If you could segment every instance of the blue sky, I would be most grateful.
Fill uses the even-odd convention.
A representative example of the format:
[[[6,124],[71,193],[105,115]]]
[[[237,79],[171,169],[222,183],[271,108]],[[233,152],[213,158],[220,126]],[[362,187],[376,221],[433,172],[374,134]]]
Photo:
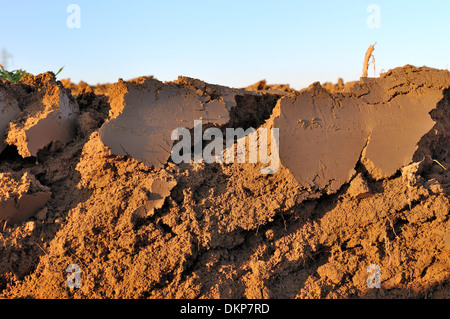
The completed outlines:
[[[110,82],[116,82],[118,78],[128,79],[142,75],[153,75],[161,81],[171,81],[182,75],[198,78],[207,82],[242,88],[265,78],[270,83],[287,83],[298,89],[315,82],[335,81],[341,76],[345,81],[358,80],[361,74],[364,54],[369,45],[377,42],[374,53],[377,72],[408,64],[446,69],[450,63],[449,19],[450,1],[443,0],[421,1],[379,1],[375,0],[307,1],[244,1],[139,1],[65,0],[41,1],[0,0],[2,15],[0,22],[0,49],[6,49],[13,57],[8,64],[10,69],[21,68],[36,74],[66,66],[59,78],[71,78],[73,82],[85,81],[91,84]],[[68,28],[66,22],[70,14],[66,10],[69,4],[77,4],[80,9],[81,28]],[[380,28],[369,28],[366,21],[373,12],[366,12],[371,3],[380,7]],[[371,66],[369,77],[374,74]]]

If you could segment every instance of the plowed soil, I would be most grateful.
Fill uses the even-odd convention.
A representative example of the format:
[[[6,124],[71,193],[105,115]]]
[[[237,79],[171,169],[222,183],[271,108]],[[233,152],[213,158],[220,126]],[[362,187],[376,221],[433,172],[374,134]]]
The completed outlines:
[[[360,159],[353,165],[353,177],[332,189],[317,190],[307,195],[292,172],[283,164],[274,175],[261,175],[258,164],[185,163],[177,165],[169,161],[159,168],[150,167],[130,156],[115,155],[102,142],[99,130],[115,114],[110,110],[117,85],[91,87],[84,83],[77,85],[69,81],[57,82],[52,73],[26,78],[16,84],[0,83],[16,99],[23,110],[31,95],[45,85],[57,85],[79,105],[75,136],[63,146],[42,148],[35,156],[23,158],[15,145],[8,145],[0,155],[0,173],[33,174],[44,188],[51,188],[52,198],[33,216],[20,223],[0,222],[0,298],[334,298],[450,298],[450,172],[450,135],[450,81],[441,85],[442,97],[429,115],[436,125],[418,141],[412,162],[399,168],[392,176],[376,176],[371,166]],[[231,119],[241,124],[264,125],[282,97],[308,95],[285,86],[271,86],[261,82],[250,87],[238,105],[253,103],[256,112],[235,113]],[[447,72],[405,67],[385,76],[393,78],[420,72],[433,79]],[[66,268],[76,263],[82,272],[80,289],[68,289]],[[378,265],[381,272],[381,288],[371,288],[366,284],[370,274],[367,269],[370,264]],[[138,213],[156,188],[162,197],[147,215]],[[345,87],[339,82],[339,87],[328,84],[324,89],[335,98]],[[187,79],[175,81],[175,85],[193,86]],[[421,93],[423,88],[407,88]],[[408,93],[400,91],[393,98]],[[257,92],[262,97],[248,97]]]

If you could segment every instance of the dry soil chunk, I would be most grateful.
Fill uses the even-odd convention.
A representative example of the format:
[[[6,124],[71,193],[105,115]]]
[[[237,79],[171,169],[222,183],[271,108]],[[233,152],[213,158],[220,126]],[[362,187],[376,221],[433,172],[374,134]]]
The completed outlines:
[[[40,209],[44,206],[51,196],[50,189],[40,184],[33,175],[27,172],[23,174],[8,172],[6,173],[0,173],[0,219],[13,223],[19,223],[24,221],[31,217]]]
[[[223,95],[208,94],[205,83],[200,81],[193,83],[182,81],[171,83],[164,83],[152,78],[142,78],[129,82],[118,81],[112,90],[111,97],[111,115],[112,119],[103,125],[99,132],[101,141],[110,148],[113,154],[124,156],[128,155],[150,167],[160,168],[170,157],[173,142],[171,138],[172,131],[177,128],[193,128],[195,120],[202,120],[204,124],[213,123],[217,125],[224,125],[230,120],[229,111],[233,105],[235,92],[231,89],[223,91]]]
[[[350,180],[354,173],[354,168],[367,141],[368,136],[362,122],[362,116],[357,104],[345,102],[341,107],[324,88],[317,84],[295,97],[283,97],[278,104],[280,115],[274,120],[274,127],[279,128],[280,150],[280,159],[282,164],[289,169],[302,187],[313,190],[327,188],[332,192],[336,191],[342,184]]]
[[[400,168],[411,163],[419,141],[435,124],[429,114],[443,97],[443,91],[450,82],[450,73],[445,71],[407,66],[389,72],[378,79],[363,79],[352,87],[349,93],[331,93],[323,88],[317,83],[296,95],[282,98],[274,111],[274,126],[280,129],[280,162],[291,171],[300,184],[306,189],[325,190],[329,193],[335,192],[354,175],[354,168],[360,158],[372,176],[378,179],[393,175]]]
[[[5,88],[0,88],[0,154],[6,146],[5,140],[6,136],[6,131],[9,126],[10,122],[20,113],[20,109],[17,102],[15,98],[10,95]]]
[[[145,218],[153,215],[153,214],[156,209],[160,209],[163,205],[165,200],[170,194],[171,190],[177,185],[177,181],[171,181],[155,180],[152,184],[151,189],[151,193],[148,199],[145,204],[137,209],[133,213],[133,219]]]
[[[45,94],[39,96],[31,105],[27,105],[24,109],[11,124],[7,134],[6,142],[17,147],[19,154],[24,157],[36,156],[38,151],[51,144],[56,145],[63,145],[74,138],[76,121],[79,111],[77,103],[68,92],[61,84],[52,83],[48,83],[39,89],[44,90]]]

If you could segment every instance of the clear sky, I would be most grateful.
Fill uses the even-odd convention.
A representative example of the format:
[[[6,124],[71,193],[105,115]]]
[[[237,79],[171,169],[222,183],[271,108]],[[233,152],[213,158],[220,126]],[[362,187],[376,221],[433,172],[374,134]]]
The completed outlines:
[[[62,65],[67,66],[58,78],[71,78],[73,82],[85,81],[91,84],[114,82],[119,78],[128,79],[143,75],[153,75],[161,81],[171,81],[182,75],[198,78],[207,82],[242,88],[265,78],[270,83],[287,83],[298,90],[314,82],[335,82],[340,76],[346,81],[358,80],[361,74],[364,55],[369,45],[377,42],[374,53],[377,72],[408,64],[446,69],[450,63],[450,0],[415,1],[392,0],[288,1],[242,0],[238,1],[190,0],[171,1],[59,0],[24,1],[18,0],[0,0],[0,49],[4,49],[13,57],[7,61],[10,70],[21,68],[35,74],[50,70],[57,71]],[[66,12],[71,3],[80,7],[80,28],[69,28],[67,22],[73,12]],[[368,11],[374,3],[379,10]],[[375,75],[371,66],[369,76]]]

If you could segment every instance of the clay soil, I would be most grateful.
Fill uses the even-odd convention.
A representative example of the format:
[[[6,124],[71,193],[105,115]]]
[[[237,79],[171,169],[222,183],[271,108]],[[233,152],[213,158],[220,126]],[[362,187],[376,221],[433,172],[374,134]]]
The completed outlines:
[[[92,87],[84,83],[77,85],[67,80],[59,82],[77,103],[80,109],[74,138],[63,147],[42,149],[35,157],[22,158],[15,146],[9,145],[0,155],[0,173],[31,173],[45,187],[51,189],[52,197],[33,217],[16,224],[0,221],[0,298],[396,298],[450,298],[450,221],[449,216],[450,172],[449,136],[450,92],[444,89],[443,97],[431,115],[438,124],[419,141],[415,162],[420,162],[422,153],[428,155],[417,170],[412,165],[386,178],[375,178],[360,160],[354,167],[357,177],[334,192],[323,192],[305,199],[292,173],[283,164],[275,175],[261,175],[256,164],[175,164],[168,161],[161,170],[149,167],[130,156],[116,156],[100,141],[99,128],[110,118],[110,97],[115,94],[113,85]],[[2,83],[16,97],[20,106],[27,103],[28,96],[46,82],[56,81],[51,73],[29,77],[14,85]],[[287,86],[270,87],[263,81],[248,88],[248,92],[264,92],[266,116],[258,122],[264,123],[280,97],[299,93]],[[173,183],[161,205],[145,216],[136,214],[157,182]],[[67,288],[67,266],[76,263],[82,272],[80,289]],[[367,267],[372,264],[378,265],[381,272],[381,288],[369,288]],[[343,83],[338,86],[327,84],[327,91],[339,91]]]

